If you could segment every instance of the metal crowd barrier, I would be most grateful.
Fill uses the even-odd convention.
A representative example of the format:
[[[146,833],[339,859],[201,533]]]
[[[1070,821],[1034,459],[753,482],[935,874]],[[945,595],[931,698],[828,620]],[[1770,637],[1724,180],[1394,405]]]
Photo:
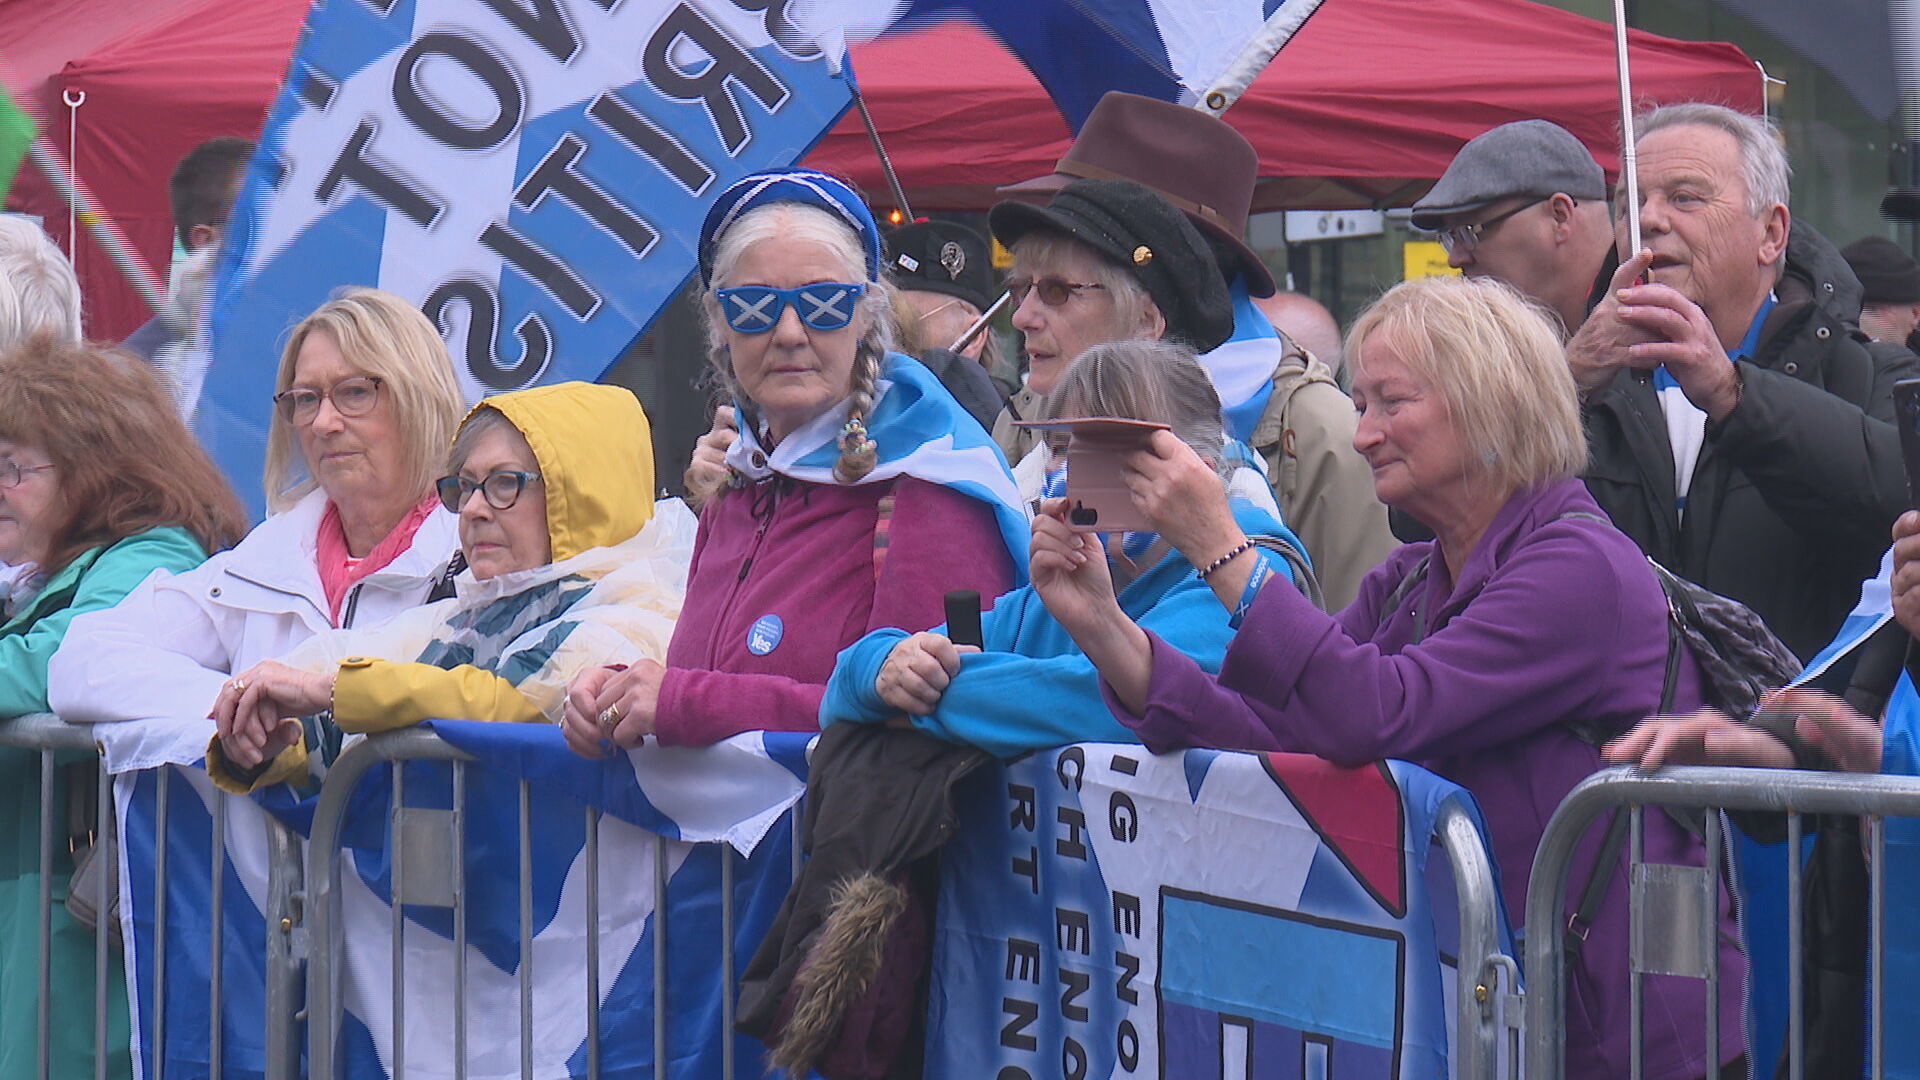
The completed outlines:
[[[51,1074],[53,892],[57,821],[63,820],[67,807],[53,805],[57,755],[68,751],[96,757],[101,751],[90,726],[70,725],[47,713],[0,720],[0,745],[39,754],[40,797],[36,1076],[46,1080]],[[154,869],[155,917],[158,929],[150,970],[153,1008],[143,1017],[144,1036],[154,1051],[150,1080],[165,1080],[167,924],[168,915],[166,844],[161,844]],[[95,1080],[105,1080],[111,1048],[108,1046],[109,981],[115,947],[110,937],[109,913],[115,902],[106,892],[113,875],[103,872],[93,876],[96,891],[91,899],[99,915],[94,929],[94,1006],[92,1020]],[[210,1075],[222,1076],[224,1038],[222,960],[224,924],[195,911],[188,918],[206,919],[210,936],[211,977],[208,988]],[[288,830],[270,828],[270,878],[275,895],[290,894],[300,871],[297,843]],[[286,986],[278,987],[277,1000],[270,1000],[268,1046],[281,1046],[287,1061],[297,1063],[298,1045],[292,1008],[273,1008],[286,1003]],[[213,803],[212,849],[214,853],[210,889],[215,911],[222,910],[226,795],[221,793]],[[97,769],[94,796],[100,836],[114,819],[113,778]],[[165,836],[170,769],[159,770],[158,835]],[[120,851],[107,848],[95,857],[111,860],[118,867]],[[269,999],[277,998],[270,979]],[[270,953],[272,942],[261,942]]]
[[[346,812],[358,784],[376,764],[395,763],[386,838],[393,868],[391,1076],[405,1075],[405,905],[451,908],[455,998],[452,1009],[453,1075],[466,1076],[468,1054],[466,978],[468,920],[464,815],[468,765],[475,759],[425,729],[412,728],[370,737],[352,746],[329,767],[315,813],[309,848],[308,893],[304,898],[309,1076],[338,1076],[344,957],[341,853]],[[531,789],[527,779],[518,783],[519,861],[519,951],[517,973],[520,1075],[533,1076],[534,981]],[[601,1076],[600,864],[599,833],[602,811],[585,807],[585,955],[582,965],[582,1001],[587,1021],[587,1076]],[[719,853],[721,905],[718,963],[724,985],[720,1014],[711,1035],[721,1045],[723,1077],[760,1074],[757,1065],[738,1072],[731,1036],[737,990],[733,890],[737,854],[727,843],[713,842]],[[653,845],[653,1062],[669,1061],[668,899],[669,851],[678,841],[664,839]],[[452,769],[452,810],[406,806],[404,761],[447,761]],[[798,872],[800,845],[795,842],[792,870]],[[411,856],[415,870],[403,869]],[[444,888],[434,877],[445,873]]]
[[[1456,1080],[1495,1080],[1501,1073],[1501,1062],[1516,1063],[1520,1060],[1521,990],[1516,963],[1502,949],[1499,896],[1494,880],[1493,861],[1477,826],[1463,808],[1450,802],[1441,808],[1434,829],[1451,865],[1460,928],[1456,975],[1456,1003],[1451,1052]]]
[[[1645,974],[1671,972],[1678,966],[1660,952],[1701,948],[1706,970],[1706,1045],[1717,1062],[1719,981],[1717,959],[1718,859],[1709,859],[1706,867],[1665,867],[1642,862],[1642,816],[1646,807],[1775,812],[1786,814],[1790,1020],[1787,1045],[1790,1078],[1803,1078],[1801,838],[1806,814],[1860,815],[1866,818],[1871,867],[1869,1063],[1873,1080],[1883,1077],[1885,1036],[1883,1020],[1885,818],[1920,817],[1920,777],[1727,768],[1671,768],[1650,776],[1624,768],[1597,773],[1576,787],[1554,812],[1537,851],[1527,899],[1527,927],[1560,927],[1577,845],[1594,822],[1619,808],[1631,814],[1630,846],[1632,871],[1631,1040],[1633,1080],[1639,1080],[1642,1064],[1640,981]],[[1526,1067],[1529,1080],[1560,1080],[1564,1076],[1566,968],[1563,934],[1546,932],[1526,935]],[[1642,900],[1663,898],[1699,904],[1689,913],[1674,905],[1669,911],[1702,931],[1703,942],[1661,942],[1658,926],[1647,925]],[[1716,852],[1722,847],[1719,814],[1709,813],[1704,827],[1707,850]],[[1772,1060],[1752,1060],[1753,1075],[1772,1074]],[[1706,1075],[1718,1077],[1717,1063]]]

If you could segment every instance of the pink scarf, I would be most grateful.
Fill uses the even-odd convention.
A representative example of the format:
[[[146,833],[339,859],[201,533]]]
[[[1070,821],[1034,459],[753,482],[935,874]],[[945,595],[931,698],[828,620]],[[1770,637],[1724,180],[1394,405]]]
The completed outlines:
[[[385,538],[362,558],[356,560],[350,556],[343,525],[336,505],[329,500],[317,536],[317,567],[329,609],[330,622],[337,628],[340,624],[341,607],[351,586],[387,566],[410,547],[419,528],[439,503],[437,496],[429,495],[406,515]]]

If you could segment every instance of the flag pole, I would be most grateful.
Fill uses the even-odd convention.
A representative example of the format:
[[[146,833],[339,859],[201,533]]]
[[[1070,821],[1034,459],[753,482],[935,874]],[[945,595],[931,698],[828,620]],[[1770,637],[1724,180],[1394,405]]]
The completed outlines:
[[[848,84],[853,101],[877,156],[893,197],[894,203],[905,219],[910,221],[914,217],[887,151],[884,147],[863,95],[854,79],[848,78]]]
[[[1613,0],[1617,68],[1620,97],[1622,144],[1622,166],[1620,188],[1627,218],[1629,246],[1625,256],[1630,259],[1641,250],[1640,214],[1637,177],[1637,153],[1633,120],[1631,82],[1628,56],[1625,0]]]
[[[962,352],[987,326],[996,315],[1008,304],[1011,294],[1004,291],[988,308],[985,312],[970,325],[965,332],[953,342],[948,351],[956,353]]]

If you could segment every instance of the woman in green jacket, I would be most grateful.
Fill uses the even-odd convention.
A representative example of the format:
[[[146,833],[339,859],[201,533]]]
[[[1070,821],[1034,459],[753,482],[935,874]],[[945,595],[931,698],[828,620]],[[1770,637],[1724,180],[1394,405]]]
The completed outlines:
[[[244,509],[178,417],[168,394],[145,365],[128,355],[38,335],[0,354],[0,559],[12,575],[0,588],[0,718],[47,711],[47,664],[76,614],[112,606],[156,569],[186,571],[245,534]],[[36,1075],[37,1054],[40,813],[43,805],[57,808],[55,838],[67,837],[65,769],[56,772],[55,790],[42,796],[37,752],[0,748],[0,1077]],[[69,916],[62,903],[73,865],[65,843],[56,843],[52,885],[51,1075],[91,1075],[93,1071],[94,936]],[[117,956],[109,968],[109,1076],[131,1074],[124,982]]]

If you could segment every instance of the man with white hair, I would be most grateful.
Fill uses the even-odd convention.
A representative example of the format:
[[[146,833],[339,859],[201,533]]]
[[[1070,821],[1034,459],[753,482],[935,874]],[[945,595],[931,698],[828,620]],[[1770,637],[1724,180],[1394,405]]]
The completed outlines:
[[[1790,167],[1769,123],[1719,106],[1691,103],[1655,108],[1636,122],[1643,251],[1628,253],[1624,206],[1616,213],[1617,243],[1625,259],[1568,347],[1568,360],[1583,397],[1592,456],[1587,485],[1615,523],[1651,555],[1679,574],[1751,606],[1804,661],[1832,638],[1888,545],[1891,523],[1908,504],[1900,446],[1892,420],[1891,389],[1896,379],[1920,375],[1920,362],[1903,347],[1870,343],[1858,330],[1861,288],[1835,246],[1788,212]]]

